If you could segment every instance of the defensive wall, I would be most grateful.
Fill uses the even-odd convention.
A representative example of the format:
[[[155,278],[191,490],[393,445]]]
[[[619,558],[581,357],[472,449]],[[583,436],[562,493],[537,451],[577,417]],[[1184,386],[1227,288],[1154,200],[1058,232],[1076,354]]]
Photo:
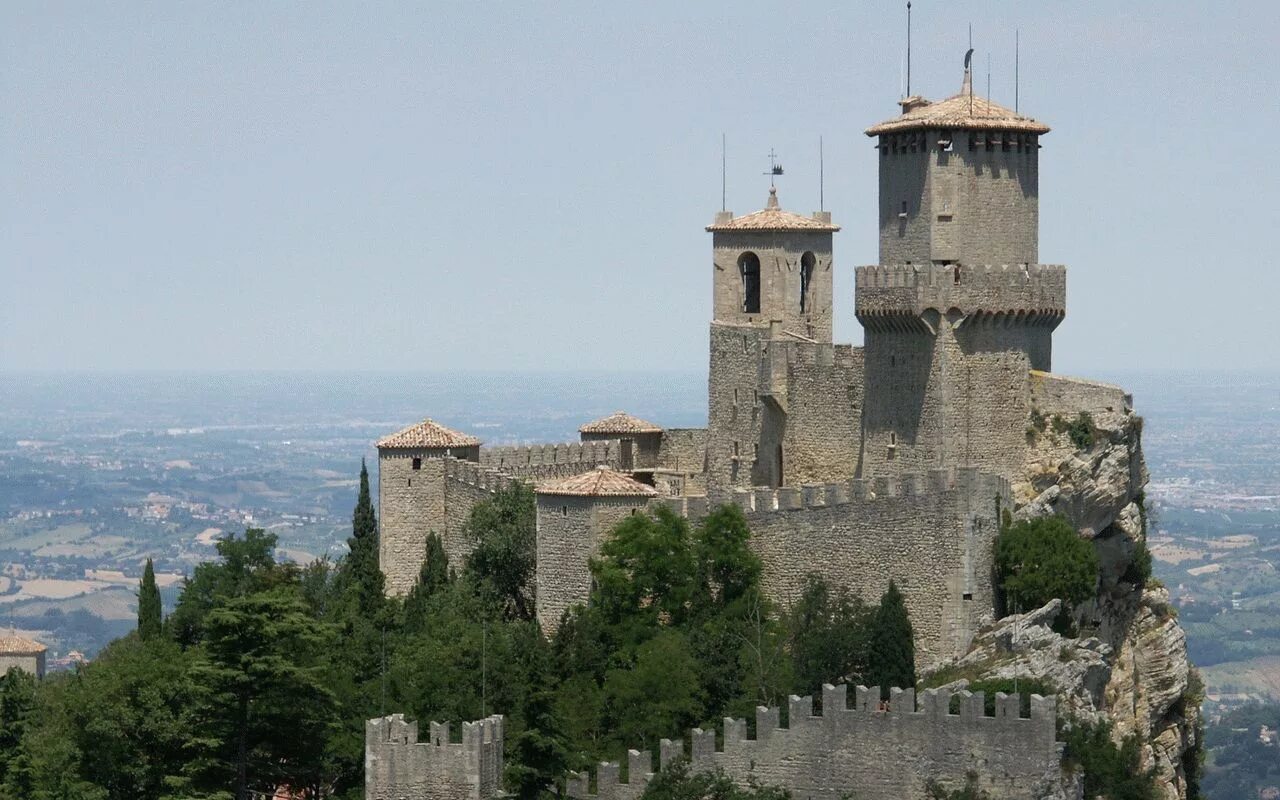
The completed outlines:
[[[930,779],[952,789],[964,786],[969,772],[977,773],[980,787],[996,800],[1039,797],[1065,781],[1061,761],[1063,745],[1056,741],[1056,699],[1031,695],[1029,719],[1020,717],[1020,695],[996,694],[994,716],[986,717],[983,693],[959,692],[959,714],[950,713],[952,694],[943,690],[925,690],[917,704],[914,690],[891,689],[889,703],[881,704],[879,687],[856,687],[854,708],[848,708],[846,686],[823,686],[822,713],[815,716],[812,697],[790,697],[788,705],[788,727],[781,728],[779,708],[757,708],[754,738],[750,737],[746,720],[725,718],[720,748],[715,730],[693,729],[687,753],[683,741],[661,740],[659,748],[659,770],[679,758],[688,758],[692,771],[721,770],[739,785],[781,786],[799,800],[838,800],[849,796],[863,800],[898,800],[928,797],[926,784]],[[637,800],[654,775],[650,753],[632,750],[628,755],[628,782],[621,782],[617,763],[600,763],[593,793],[586,774],[570,773],[565,794],[578,800]]]
[[[484,447],[480,449],[479,463],[515,477],[538,479],[569,476],[604,464],[616,469],[621,468],[622,444],[618,439],[564,443]]]
[[[365,800],[476,800],[493,797],[500,793],[503,767],[504,721],[501,715],[462,724],[461,743],[450,742],[449,724],[430,723],[428,741],[419,742],[417,722],[407,722],[401,713],[366,721],[365,774]]]
[[[1061,415],[1070,420],[1084,410],[1095,416],[1130,413],[1133,409],[1133,397],[1122,388],[1106,383],[1037,371],[1031,371],[1030,376],[1031,399],[1033,407],[1046,416]]]
[[[693,729],[687,750],[684,741],[660,740],[657,766],[649,751],[629,750],[625,782],[619,763],[603,762],[595,770],[594,790],[588,773],[568,773],[564,794],[578,800],[637,800],[658,770],[684,757],[693,771],[720,770],[736,783],[782,787],[799,799],[834,800],[850,796],[865,800],[925,799],[929,780],[953,789],[964,785],[970,772],[976,774],[981,788],[995,800],[1034,798],[1070,783],[1061,766],[1063,745],[1056,741],[1056,699],[1031,695],[1029,718],[1020,717],[1021,696],[996,693],[993,716],[986,716],[984,694],[930,689],[917,698],[913,689],[891,689],[889,702],[883,704],[879,687],[856,687],[853,708],[849,708],[847,686],[823,686],[821,713],[816,715],[812,697],[789,697],[785,722],[780,708],[757,707],[753,731],[743,719],[724,718],[722,731]],[[399,800],[411,797],[432,800],[483,800],[498,795],[503,765],[503,722],[501,716],[463,725],[462,743],[449,743],[449,726],[431,722],[429,741],[418,743],[417,726],[398,714],[368,721],[366,728],[366,797],[370,800]]]
[[[752,535],[749,543],[763,562],[762,584],[769,596],[787,606],[801,595],[808,574],[818,575],[834,587],[844,587],[871,604],[878,601],[892,579],[901,591],[916,634],[916,662],[925,668],[965,651],[984,616],[994,612],[993,547],[999,528],[999,509],[1012,501],[1009,481],[970,467],[803,486],[736,490],[732,499],[742,508]]]

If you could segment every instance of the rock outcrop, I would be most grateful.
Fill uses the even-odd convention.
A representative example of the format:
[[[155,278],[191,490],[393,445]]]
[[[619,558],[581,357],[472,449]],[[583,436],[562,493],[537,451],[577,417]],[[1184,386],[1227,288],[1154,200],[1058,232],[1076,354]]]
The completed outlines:
[[[1074,611],[1080,637],[1063,637],[1052,629],[1061,607],[1057,600],[1036,611],[995,621],[976,637],[969,652],[953,666],[966,680],[1015,679],[1048,683],[1057,689],[1062,714],[1091,722],[1110,721],[1116,742],[1135,735],[1141,746],[1143,767],[1152,769],[1160,796],[1168,800],[1187,799],[1185,764],[1195,756],[1199,715],[1194,669],[1187,659],[1185,635],[1179,626],[1167,592],[1144,576],[1146,522],[1141,495],[1148,476],[1141,450],[1141,419],[1126,408],[1092,413],[1092,442],[1073,441],[1061,425],[1033,415],[1023,475],[1014,482],[1015,518],[1025,519],[1058,514],[1068,519],[1081,535],[1093,541],[1101,561],[1096,599]]]

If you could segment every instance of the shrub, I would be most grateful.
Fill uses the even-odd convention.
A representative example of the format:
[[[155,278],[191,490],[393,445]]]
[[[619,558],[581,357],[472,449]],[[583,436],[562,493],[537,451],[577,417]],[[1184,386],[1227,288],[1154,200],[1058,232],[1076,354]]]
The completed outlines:
[[[1019,611],[1035,609],[1058,597],[1070,606],[1079,603],[1094,595],[1099,565],[1098,557],[1091,542],[1081,538],[1061,516],[1016,522],[1003,530],[996,543],[996,569],[1006,607]]]
[[[1078,767],[1083,772],[1084,797],[1105,797],[1111,800],[1155,800],[1154,768],[1144,770],[1140,769],[1140,744],[1136,735],[1129,736],[1118,746],[1111,740],[1111,725],[1105,722],[1095,725],[1083,724],[1077,721],[1063,736],[1067,746],[1064,758],[1068,765]]]

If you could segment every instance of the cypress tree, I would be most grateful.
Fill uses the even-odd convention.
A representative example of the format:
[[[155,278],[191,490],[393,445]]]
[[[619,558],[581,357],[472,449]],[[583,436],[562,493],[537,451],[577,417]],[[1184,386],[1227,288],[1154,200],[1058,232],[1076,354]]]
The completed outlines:
[[[138,596],[138,630],[140,638],[145,641],[152,640],[159,637],[161,631],[162,615],[162,604],[160,594],[156,582],[152,558],[147,558]]]
[[[887,699],[890,687],[911,688],[916,684],[913,631],[903,599],[893,580],[883,595],[871,624],[869,663],[868,674],[872,682],[880,686],[882,699]]]
[[[379,567],[378,552],[379,547],[377,522],[371,498],[367,466],[362,458],[358,499],[353,515],[353,536],[348,539],[349,553],[347,557],[346,571],[359,596],[360,609],[367,613],[374,611],[382,604],[384,593],[384,577]]]
[[[404,624],[406,631],[419,632],[425,629],[427,610],[427,601],[437,592],[451,582],[448,558],[439,536],[432,531],[427,540],[425,556],[417,582],[406,598],[404,605]]]

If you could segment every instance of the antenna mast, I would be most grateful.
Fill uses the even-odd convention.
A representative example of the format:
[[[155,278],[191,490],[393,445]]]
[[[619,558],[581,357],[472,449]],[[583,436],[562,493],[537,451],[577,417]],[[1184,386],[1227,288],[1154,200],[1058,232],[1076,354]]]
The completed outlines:
[[[726,136],[722,131],[722,212],[727,210],[727,167],[726,144]]]
[[[911,82],[911,2],[908,0],[906,5],[907,11],[907,47],[906,70],[906,87],[905,96],[910,98],[911,94],[910,86]]]
[[[1019,109],[1019,40],[1020,38],[1019,31],[1015,28],[1015,113],[1018,113]]]
[[[825,211],[824,190],[824,168],[823,145],[823,137],[820,136],[819,146],[820,164],[820,211]]]

